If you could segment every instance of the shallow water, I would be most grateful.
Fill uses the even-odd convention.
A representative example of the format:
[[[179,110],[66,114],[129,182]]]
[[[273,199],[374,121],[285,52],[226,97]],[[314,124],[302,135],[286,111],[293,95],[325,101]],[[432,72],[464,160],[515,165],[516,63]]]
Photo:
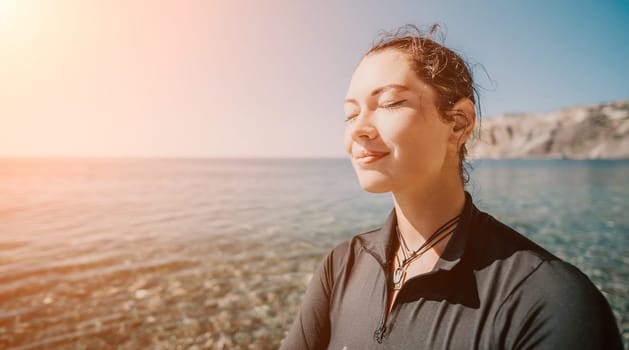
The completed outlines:
[[[303,160],[49,159],[0,159],[0,348],[30,349],[39,348],[99,349],[104,348],[236,348],[276,349],[294,315],[307,281],[322,256],[341,241],[357,233],[381,226],[392,206],[390,196],[363,193],[347,160]],[[469,189],[477,205],[584,271],[609,299],[627,343],[629,336],[629,217],[629,161],[481,161],[475,164]]]

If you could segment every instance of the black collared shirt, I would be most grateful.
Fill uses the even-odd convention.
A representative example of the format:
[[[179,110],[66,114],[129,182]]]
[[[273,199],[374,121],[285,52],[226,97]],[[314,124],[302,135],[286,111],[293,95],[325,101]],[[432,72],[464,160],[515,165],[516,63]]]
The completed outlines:
[[[605,298],[585,275],[574,266],[558,258],[486,213],[480,211],[473,203],[468,192],[461,220],[433,270],[407,280],[398,294],[389,316],[385,317],[390,283],[390,264],[397,241],[395,233],[396,215],[393,209],[382,228],[358,235],[334,248],[322,262],[311,280],[294,323],[282,343],[281,349],[327,349],[350,350],[377,349],[622,349],[621,338],[612,312]]]

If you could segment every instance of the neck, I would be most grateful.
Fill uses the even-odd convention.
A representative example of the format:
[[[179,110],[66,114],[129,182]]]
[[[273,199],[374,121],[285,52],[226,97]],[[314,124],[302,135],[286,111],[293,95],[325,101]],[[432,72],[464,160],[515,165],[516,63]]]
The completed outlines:
[[[445,185],[438,191],[426,191],[422,193],[416,191],[394,192],[393,197],[399,230],[410,249],[416,249],[428,239],[438,228],[451,219],[461,213],[465,203],[465,195],[462,185],[458,184],[458,186],[449,186]],[[449,239],[449,237],[433,248],[439,255]]]

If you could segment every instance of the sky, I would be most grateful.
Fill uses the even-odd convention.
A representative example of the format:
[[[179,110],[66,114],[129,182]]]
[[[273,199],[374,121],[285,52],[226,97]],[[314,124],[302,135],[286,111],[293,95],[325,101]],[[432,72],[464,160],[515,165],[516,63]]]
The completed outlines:
[[[445,45],[459,52],[473,66],[480,93],[482,118],[488,118],[503,113],[547,111],[629,98],[629,1],[472,1],[278,0],[252,1],[132,0],[0,0],[0,156],[5,157],[280,157],[345,157],[342,140],[344,127],[343,101],[354,69],[379,33],[409,23],[425,28],[436,22],[442,24]]]

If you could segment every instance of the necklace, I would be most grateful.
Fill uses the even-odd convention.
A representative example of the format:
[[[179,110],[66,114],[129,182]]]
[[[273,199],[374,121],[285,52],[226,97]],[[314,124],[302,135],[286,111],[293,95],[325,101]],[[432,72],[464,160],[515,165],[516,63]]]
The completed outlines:
[[[402,284],[404,283],[407,269],[410,264],[445,238],[454,232],[456,226],[462,215],[458,215],[447,222],[440,227],[417,249],[413,251],[409,248],[399,230],[399,228],[396,224],[396,232],[404,260],[400,261],[398,254],[395,255],[397,266],[394,271],[393,276],[393,288],[397,290],[401,289]]]

